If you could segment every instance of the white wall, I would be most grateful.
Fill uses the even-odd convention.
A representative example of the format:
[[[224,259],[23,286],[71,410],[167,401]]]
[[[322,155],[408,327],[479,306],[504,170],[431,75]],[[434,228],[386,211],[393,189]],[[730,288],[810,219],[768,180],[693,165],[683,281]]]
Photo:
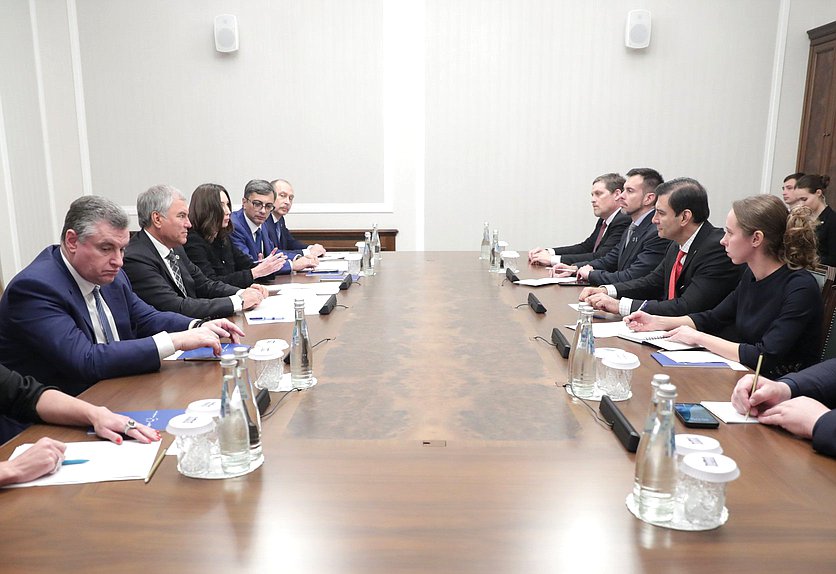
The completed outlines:
[[[669,0],[305,0],[5,0],[0,5],[0,259],[5,281],[56,236],[68,204],[81,193],[104,194],[127,206],[150,184],[167,181],[188,192],[205,180],[224,184],[235,197],[249,178],[290,178],[298,191],[290,227],[368,227],[373,221],[399,229],[399,249],[475,249],[486,218],[516,248],[573,241],[586,234],[593,221],[587,198],[591,179],[603,172],[650,165],[669,178],[684,175],[698,178],[708,187],[717,224],[733,199],[772,188],[794,167],[807,61],[806,30],[836,19],[836,5],[830,0],[710,0],[688,3]],[[653,39],[649,50],[634,52],[623,47],[625,13],[639,6],[653,12]],[[242,50],[230,56],[214,52],[211,33],[213,15],[226,12],[238,15]]]

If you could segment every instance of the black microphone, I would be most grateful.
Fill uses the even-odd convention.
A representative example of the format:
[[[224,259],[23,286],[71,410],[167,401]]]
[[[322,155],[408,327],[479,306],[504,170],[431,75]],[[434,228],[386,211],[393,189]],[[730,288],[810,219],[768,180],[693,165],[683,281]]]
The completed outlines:
[[[506,278],[513,283],[519,281],[519,277],[510,269],[512,268],[506,268]]]
[[[333,293],[319,311],[319,314],[324,315],[330,314],[335,307],[337,303],[336,295]]]
[[[601,399],[599,409],[604,418],[613,425],[612,429],[622,444],[628,452],[636,452],[640,439],[640,437],[630,422],[623,414],[616,404],[611,400],[609,396],[605,395]]]
[[[352,285],[353,281],[352,275],[348,272],[345,277],[341,283],[340,282],[339,289],[342,290],[347,290]]]
[[[555,346],[560,354],[564,358],[568,358],[570,351],[570,345],[568,341],[561,331],[557,328],[553,328],[551,336],[552,342]]]
[[[541,314],[546,312],[547,310],[533,293],[529,293],[528,302],[529,306],[533,309],[535,313]]]

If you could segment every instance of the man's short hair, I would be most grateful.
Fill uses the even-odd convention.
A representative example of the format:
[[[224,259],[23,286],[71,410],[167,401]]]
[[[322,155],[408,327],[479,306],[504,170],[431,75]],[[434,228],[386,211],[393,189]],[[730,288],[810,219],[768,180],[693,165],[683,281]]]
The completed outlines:
[[[72,202],[66,215],[61,235],[61,244],[65,239],[67,230],[73,229],[82,242],[94,232],[100,222],[106,223],[118,230],[128,229],[129,219],[124,209],[111,200],[100,196],[83,196]]]
[[[292,186],[288,180],[279,178],[281,179],[277,179],[270,181],[271,186],[275,187],[279,182],[284,183],[291,187],[293,187]]]
[[[601,181],[611,193],[617,190],[622,190],[626,181],[624,177],[617,173],[609,173],[598,176],[592,182],[593,185]]]
[[[668,202],[675,215],[680,215],[686,208],[692,212],[692,219],[695,223],[700,224],[707,220],[710,214],[707,193],[704,187],[695,179],[682,177],[674,179],[659,185],[655,191],[657,198],[667,195],[669,196]]]
[[[276,193],[271,183],[265,180],[253,179],[248,182],[245,186],[244,193],[244,198],[247,199],[252,195],[271,195],[275,201]]]
[[[147,190],[139,195],[137,199],[137,214],[140,227],[144,229],[151,225],[151,217],[154,211],[166,216],[175,198],[185,200],[184,195],[176,188],[170,185],[164,184],[159,184],[151,187]]]
[[[643,178],[644,194],[656,192],[655,191],[657,187],[664,182],[662,175],[657,171],[651,168],[634,168],[626,173],[626,177],[636,176],[640,176]]]
[[[797,172],[799,173],[794,173],[787,176],[783,179],[784,184],[785,183],[790,180],[793,179],[797,180],[806,175],[802,172]]]

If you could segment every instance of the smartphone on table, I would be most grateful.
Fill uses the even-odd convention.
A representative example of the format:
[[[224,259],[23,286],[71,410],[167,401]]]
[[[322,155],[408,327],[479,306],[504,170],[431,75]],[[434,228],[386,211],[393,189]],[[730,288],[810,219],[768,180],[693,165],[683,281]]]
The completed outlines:
[[[675,403],[675,409],[677,418],[687,427],[692,428],[718,428],[719,424],[719,420],[707,409],[703,405],[696,403]]]

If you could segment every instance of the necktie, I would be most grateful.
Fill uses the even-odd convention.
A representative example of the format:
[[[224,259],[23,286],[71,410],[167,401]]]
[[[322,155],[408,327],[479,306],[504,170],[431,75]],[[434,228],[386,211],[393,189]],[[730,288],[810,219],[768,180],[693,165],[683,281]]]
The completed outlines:
[[[97,284],[93,290],[94,299],[98,317],[105,339],[105,343],[109,343],[114,341],[114,337],[109,322],[105,313],[103,304],[100,293],[100,288]]]
[[[668,299],[670,300],[675,298],[676,285],[681,274],[682,268],[683,268],[682,259],[685,255],[685,251],[679,250],[669,279],[668,292]]]
[[[600,229],[594,244],[593,251],[597,251],[603,237],[607,228],[607,224],[606,221],[603,221]]]
[[[622,246],[622,252],[627,249],[634,231],[638,227],[634,224],[631,224],[628,228],[625,240]]]
[[[177,255],[171,250],[166,258],[169,262],[173,277],[178,288],[183,295],[186,296],[186,292],[179,267]]]
[[[262,233],[262,229],[260,226],[255,233],[255,241],[256,253],[255,259],[258,259],[258,255],[263,254],[264,250]]]

